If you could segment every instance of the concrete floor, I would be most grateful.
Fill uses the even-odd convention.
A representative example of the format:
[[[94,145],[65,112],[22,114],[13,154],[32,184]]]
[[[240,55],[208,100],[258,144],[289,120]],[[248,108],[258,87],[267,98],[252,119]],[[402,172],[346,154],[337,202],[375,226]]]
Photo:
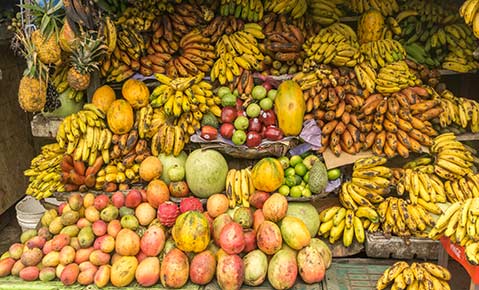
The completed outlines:
[[[18,242],[21,233],[21,229],[16,220],[14,207],[13,207],[7,211],[7,212],[0,216],[0,254],[8,250],[11,244]],[[448,261],[448,268],[452,275],[452,280],[451,278],[450,285],[452,290],[465,290],[469,289],[470,283],[470,279],[468,275],[462,266],[454,260],[451,257]]]

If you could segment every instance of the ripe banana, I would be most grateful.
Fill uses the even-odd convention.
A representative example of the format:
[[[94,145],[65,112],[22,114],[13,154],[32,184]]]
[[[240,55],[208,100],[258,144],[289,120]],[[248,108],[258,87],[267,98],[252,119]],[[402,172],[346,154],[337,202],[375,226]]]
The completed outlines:
[[[226,194],[228,198],[229,202],[229,207],[234,208],[237,206],[250,207],[249,198],[254,192],[254,186],[251,177],[251,173],[249,168],[246,168],[238,170],[234,169],[230,169],[227,174],[226,183]]]

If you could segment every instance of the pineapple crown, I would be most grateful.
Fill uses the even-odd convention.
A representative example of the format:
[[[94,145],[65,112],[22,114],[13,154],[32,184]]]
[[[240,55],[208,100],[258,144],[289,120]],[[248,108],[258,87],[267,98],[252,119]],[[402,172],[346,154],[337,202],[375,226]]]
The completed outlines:
[[[80,37],[80,41],[78,46],[73,50],[71,58],[71,62],[73,67],[79,72],[83,74],[86,74],[99,69],[101,57],[105,54],[107,47],[104,42],[104,37],[99,36],[97,32],[84,32]]]
[[[40,1],[34,0],[27,4],[19,5],[24,9],[29,10],[33,18],[33,22],[40,31],[44,38],[47,39],[54,33],[58,35],[64,16],[63,1],[53,0],[46,0]]]

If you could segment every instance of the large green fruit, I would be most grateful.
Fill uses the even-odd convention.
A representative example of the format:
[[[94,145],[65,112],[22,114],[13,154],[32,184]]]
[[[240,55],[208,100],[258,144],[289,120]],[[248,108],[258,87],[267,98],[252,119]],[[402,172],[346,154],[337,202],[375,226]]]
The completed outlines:
[[[322,192],[323,192],[327,185],[328,181],[327,170],[323,162],[322,162],[318,160],[313,165],[309,173],[310,174],[309,181],[308,180],[309,187],[312,193],[318,194]]]
[[[226,176],[228,171],[228,166],[224,157],[218,152],[214,150],[207,150],[197,149],[188,156],[185,166],[186,174],[186,180],[191,192],[196,196],[202,198],[207,198],[213,194],[221,192],[225,189]]]
[[[310,233],[311,237],[314,237],[318,232],[320,224],[319,219],[319,215],[315,207],[309,203],[297,202],[289,202],[288,205],[287,216],[291,216],[296,217],[302,220],[308,229]]]
[[[159,154],[158,157],[160,160],[163,167],[161,178],[164,182],[168,184],[170,181],[168,174],[169,169],[178,165],[178,166],[185,167],[186,161],[188,156],[187,155],[183,150],[179,155],[175,157],[173,154],[169,155],[165,155],[164,153]]]
[[[298,218],[291,216],[287,216],[281,220],[281,231],[283,239],[289,247],[295,250],[299,250],[306,246],[310,243],[311,237],[308,229],[302,220]]]

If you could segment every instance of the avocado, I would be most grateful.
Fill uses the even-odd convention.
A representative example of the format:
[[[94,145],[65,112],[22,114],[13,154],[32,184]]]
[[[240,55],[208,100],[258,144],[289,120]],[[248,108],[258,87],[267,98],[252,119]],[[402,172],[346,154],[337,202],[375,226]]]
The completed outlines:
[[[327,170],[324,164],[324,163],[319,160],[317,160],[313,165],[310,171],[309,172],[309,180],[308,182],[311,192],[315,194],[319,194],[319,193],[323,192],[327,185],[328,181]]]
[[[201,126],[207,126],[207,125],[211,126],[215,128],[217,128],[219,127],[219,123],[218,120],[214,114],[210,112],[207,112],[203,117],[201,122]]]

